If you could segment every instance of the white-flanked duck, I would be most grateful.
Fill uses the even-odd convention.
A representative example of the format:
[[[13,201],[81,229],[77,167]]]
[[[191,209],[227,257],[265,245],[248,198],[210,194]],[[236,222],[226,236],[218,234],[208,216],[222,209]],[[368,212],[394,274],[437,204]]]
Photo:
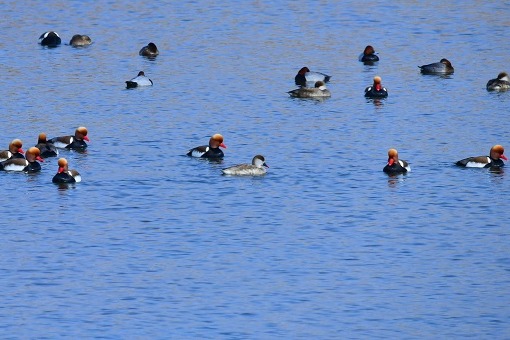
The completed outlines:
[[[55,47],[61,44],[61,39],[57,32],[51,31],[49,31],[44,33],[39,37],[39,42],[42,46]]]
[[[384,98],[388,96],[388,94],[387,89],[382,86],[381,83],[381,77],[376,75],[373,79],[373,85],[365,88],[365,97],[370,98]]]
[[[23,142],[19,139],[13,139],[9,145],[9,146],[8,150],[6,150],[0,151],[0,162],[5,161],[12,158],[19,158],[24,159],[24,152],[22,148]]]
[[[362,53],[358,56],[359,61],[367,63],[372,63],[380,60],[379,59],[379,58],[375,51],[375,50],[372,45],[367,45]]]
[[[37,161],[43,162],[43,160],[40,156],[40,151],[37,147],[32,147],[27,150],[25,154],[26,158],[12,158],[6,161],[0,162],[0,170],[11,171],[21,171],[29,173],[37,172],[41,170],[41,165]]]
[[[49,140],[52,143],[58,148],[62,148],[76,150],[85,150],[88,146],[85,141],[90,141],[87,135],[89,131],[84,127],[78,127],[75,131],[74,136],[65,136],[55,137]]]
[[[392,148],[393,149],[389,149],[388,154],[388,163],[383,169],[384,172],[390,175],[404,174],[411,171],[411,169],[407,161],[399,159],[397,150]]]
[[[69,43],[69,45],[73,46],[74,47],[83,47],[92,44],[92,42],[91,38],[87,35],[74,34]]]
[[[501,145],[494,145],[490,150],[489,156],[480,156],[470,157],[457,161],[456,165],[464,167],[484,168],[495,167],[500,167],[504,166],[503,160],[507,160],[507,158],[504,154],[504,147]]]
[[[496,79],[492,79],[488,81],[486,87],[488,91],[505,91],[510,89],[510,81],[507,73],[506,72],[503,72],[499,73]]]
[[[45,133],[40,133],[38,137],[38,141],[36,146],[40,151],[40,156],[43,158],[53,157],[58,156],[59,153],[57,148],[56,148],[54,144],[47,140],[47,137]]]
[[[325,83],[322,81],[316,81],[314,88],[303,87],[293,90],[287,92],[291,97],[296,98],[324,98],[331,97],[331,93],[326,87]]]
[[[252,160],[252,164],[241,164],[226,168],[222,169],[222,173],[226,175],[241,176],[261,176],[266,174],[266,168],[270,168],[265,162],[265,158],[261,155],[255,155]]]
[[[444,58],[438,62],[420,66],[418,66],[423,74],[449,74],[454,73],[454,69],[450,61]]]
[[[303,86],[310,86],[310,84],[314,84],[318,81],[328,82],[330,79],[332,77],[323,73],[310,71],[308,67],[302,67],[298,72],[296,76],[295,77],[295,81],[296,85]]]
[[[153,84],[152,80],[147,77],[143,71],[140,71],[137,76],[128,81],[126,81],[126,87],[128,88],[132,88],[148,86],[152,86]]]
[[[153,58],[159,55],[159,51],[156,45],[152,42],[151,42],[146,46],[142,47],[139,52],[139,55],[151,58]]]
[[[68,167],[68,161],[64,158],[60,158],[58,161],[58,170],[56,174],[54,176],[52,180],[53,183],[76,183],[81,182],[81,175],[75,170],[69,170]]]
[[[196,147],[188,151],[187,156],[195,157],[200,158],[219,159],[224,157],[224,154],[220,147],[227,148],[225,144],[223,143],[224,139],[221,134],[214,134],[209,141],[209,145],[205,145]]]

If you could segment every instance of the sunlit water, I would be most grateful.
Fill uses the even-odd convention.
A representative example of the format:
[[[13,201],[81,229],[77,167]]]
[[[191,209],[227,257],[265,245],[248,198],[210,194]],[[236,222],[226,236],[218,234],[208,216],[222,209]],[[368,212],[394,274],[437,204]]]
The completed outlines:
[[[509,93],[487,93],[485,82],[508,68],[509,4],[467,1],[461,6],[444,2],[280,2],[129,2],[6,1],[1,6],[0,64],[2,71],[2,122],[0,126],[0,149],[5,149],[13,138],[22,138],[25,149],[35,144],[40,131],[52,136],[71,134],[77,126],[87,126],[91,140],[87,153],[61,152],[81,174],[84,182],[63,188],[50,183],[57,168],[56,159],[47,159],[39,175],[1,173],[2,215],[0,270],[0,332],[3,338],[216,338],[233,339],[449,338],[509,339],[510,297],[508,175],[480,169],[460,169],[453,166],[454,160],[487,153],[494,143],[510,147]],[[330,74],[332,98],[322,101],[291,99],[285,92],[295,88],[293,77],[302,66]],[[221,164],[185,157],[188,148],[205,144],[213,133],[223,133],[228,148]],[[221,168],[250,161],[255,154],[263,154],[271,168],[263,178],[221,177]],[[388,148],[394,147],[413,167],[409,175],[391,178],[382,173]],[[456,70],[451,77],[422,76],[417,67],[446,57]],[[363,90],[377,73],[391,94],[381,102],[366,101]],[[155,82],[152,88],[125,90],[125,82],[142,70]],[[40,33],[56,29],[64,43],[53,50],[37,45]],[[370,43],[380,54],[381,62],[370,67],[357,62],[357,55]],[[65,44],[77,33],[90,35],[95,44],[77,50]],[[152,40],[162,52],[154,61],[138,56],[138,50]]]

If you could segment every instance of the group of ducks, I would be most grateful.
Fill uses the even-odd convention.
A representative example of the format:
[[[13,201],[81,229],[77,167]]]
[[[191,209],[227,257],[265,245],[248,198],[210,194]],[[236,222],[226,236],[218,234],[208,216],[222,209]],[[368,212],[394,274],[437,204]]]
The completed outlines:
[[[291,97],[300,98],[326,98],[331,96],[330,91],[326,88],[325,84],[332,77],[320,72],[313,72],[307,67],[302,67],[295,77],[295,84],[301,87],[288,92]],[[496,145],[491,148],[488,156],[482,156],[470,157],[457,161],[456,165],[464,167],[489,168],[500,167],[504,166],[503,160],[508,160],[504,154],[504,148],[500,145]],[[392,148],[388,152],[388,161],[383,170],[387,174],[394,175],[408,173],[411,169],[407,161],[398,159],[398,151]],[[453,73],[454,69],[450,61],[443,57],[439,62],[418,66],[422,74],[437,75],[448,75]],[[487,91],[505,91],[510,89],[510,82],[507,72],[500,72],[497,78],[489,80],[486,86]],[[365,97],[370,98],[384,98],[388,96],[388,92],[386,88],[381,85],[381,76],[374,76],[372,86],[365,87]],[[380,60],[372,45],[367,45],[364,50],[359,56],[358,60],[366,64],[371,65]]]
[[[23,144],[20,139],[14,139],[9,145],[8,150],[0,151],[0,170],[20,172],[33,173],[41,171],[41,166],[39,162],[44,162],[44,158],[55,157],[59,155],[59,149],[84,151],[88,146],[85,141],[90,141],[87,136],[88,132],[85,127],[78,127],[75,131],[74,135],[68,135],[47,139],[46,134],[42,133],[39,134],[37,143],[34,147],[30,147],[25,153],[22,148]],[[68,161],[64,158],[58,159],[58,169],[52,180],[53,183],[75,183],[81,181],[81,176],[78,171],[68,169]]]
[[[504,166],[503,160],[507,160],[507,158],[504,154],[504,147],[501,145],[495,145],[491,148],[488,156],[476,156],[465,158],[456,162],[456,166],[471,168],[489,168],[496,170]],[[412,170],[411,169],[407,161],[399,159],[397,150],[392,148],[388,152],[388,161],[386,165],[383,169],[384,172],[390,175],[404,174]]]
[[[295,77],[295,84],[301,87],[287,92],[290,96],[296,98],[326,98],[331,97],[331,93],[326,87],[325,83],[329,82],[331,76],[318,72],[310,71],[309,67],[302,67]],[[443,57],[439,62],[418,66],[422,74],[437,75],[448,75],[454,73],[454,69],[450,61]],[[381,85],[382,80],[380,76],[374,76],[372,85],[365,88],[365,97],[370,98],[385,98],[389,95],[386,88]],[[510,82],[507,72],[502,72],[494,79],[489,80],[486,86],[488,91],[504,91],[510,89]],[[359,55],[358,60],[366,64],[371,65],[380,60],[372,45],[367,45],[362,53]]]
[[[191,149],[187,152],[187,156],[212,160],[221,160],[224,156],[224,152],[219,148],[227,148],[224,142],[224,137],[220,134],[215,134],[209,139],[209,144],[196,147]],[[261,155],[257,155],[253,157],[251,164],[241,164],[222,169],[222,173],[226,175],[241,176],[258,176],[265,175],[269,167],[265,162],[265,157]]]
[[[59,142],[66,137],[59,137],[47,140],[45,134],[41,134],[39,142],[34,148],[30,148],[26,154],[26,160],[23,154],[20,140],[16,140],[11,143],[10,149],[15,150],[14,154],[7,154],[5,159],[0,159],[0,169],[6,170],[32,172],[40,171],[41,167],[37,161],[42,161],[44,157],[49,157],[58,155],[57,148],[80,149],[84,150],[87,146],[83,139],[88,141],[87,132],[83,126],[76,130],[75,137],[67,136],[67,138],[72,138],[74,143],[81,142],[80,146],[73,146],[73,141],[67,143],[67,144]],[[221,159],[225,156],[220,148],[226,148],[221,134],[214,134],[209,141],[209,145],[199,146],[189,150],[187,155],[193,157],[215,160]],[[266,174],[266,170],[269,166],[265,163],[265,158],[261,155],[257,155],[253,157],[251,164],[240,164],[228,168],[222,169],[222,173],[226,175],[245,176],[258,176]],[[68,170],[68,164],[66,160],[62,158],[58,161],[59,169],[52,182],[61,183],[77,182],[81,181],[81,177],[76,170]],[[42,34],[39,39],[39,43],[43,46],[52,47],[56,47],[61,44],[61,39],[57,32],[50,31]],[[126,88],[132,88],[148,86],[153,86],[152,80],[147,77],[143,71],[140,71],[137,76],[126,82]],[[146,46],[142,47],[138,55],[150,58],[154,58],[159,55],[159,51],[156,45],[152,41]],[[69,44],[74,47],[83,47],[91,44],[92,40],[87,35],[74,35]],[[57,153],[49,155],[44,152],[41,148],[49,149],[53,148]],[[22,159],[18,162],[14,159]],[[14,163],[20,164],[14,167]]]
[[[24,157],[21,147],[23,143],[18,139],[12,141],[8,150],[0,152],[0,170],[7,170],[33,172],[38,171],[42,168],[37,162],[44,158],[58,155],[57,148],[84,150],[87,146],[84,140],[88,141],[86,128],[80,127],[75,132],[75,136],[64,136],[46,140],[46,134],[40,134],[38,144],[34,147],[30,148]],[[295,76],[295,83],[299,88],[288,92],[291,97],[300,98],[326,98],[332,95],[326,87],[325,83],[329,82],[331,76],[320,72],[313,72],[307,67],[302,67]],[[505,166],[503,160],[507,160],[503,146],[497,144],[490,149],[489,156],[468,157],[455,163],[459,166],[484,168]],[[188,151],[187,156],[214,160],[223,158],[225,153],[219,148],[226,148],[222,134],[215,134],[209,139],[209,144],[193,148]],[[258,176],[266,174],[267,163],[262,155],[255,155],[251,164],[242,164],[222,169],[222,173],[228,175],[241,175]],[[391,175],[406,173],[411,170],[408,162],[398,158],[398,151],[392,148],[388,152],[388,161],[382,171]],[[76,170],[68,170],[68,162],[62,157],[58,162],[58,171],[52,181],[57,183],[81,182],[81,177]],[[448,75],[453,73],[454,69],[450,61],[444,58],[437,62],[419,66],[422,74]],[[374,76],[372,85],[365,88],[365,98],[384,98],[388,96],[388,90],[381,85],[381,76]],[[488,91],[504,91],[510,89],[510,82],[507,73],[501,72],[496,79],[489,80],[486,86]],[[357,59],[361,62],[371,65],[380,59],[372,45],[367,45]],[[61,38],[56,32],[50,31],[42,34],[39,39],[39,43],[44,46],[55,47],[61,44]],[[133,88],[153,85],[152,81],[141,70],[137,76],[126,82],[126,88]],[[160,54],[156,45],[152,42],[140,49],[139,55],[150,58],[154,58]],[[92,41],[89,36],[76,34],[71,38],[69,45],[79,47],[90,45]]]

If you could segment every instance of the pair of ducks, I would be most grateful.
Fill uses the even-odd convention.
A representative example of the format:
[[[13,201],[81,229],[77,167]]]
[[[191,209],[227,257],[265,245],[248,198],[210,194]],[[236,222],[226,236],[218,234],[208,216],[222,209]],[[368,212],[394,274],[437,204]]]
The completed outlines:
[[[9,150],[0,151],[0,170],[11,171],[21,171],[29,173],[33,173],[41,170],[41,165],[36,161],[43,161],[40,155],[41,154],[40,150],[36,147],[32,147],[28,149],[26,153],[22,150],[22,141],[18,139],[14,139],[9,145]]]
[[[504,147],[501,145],[495,145],[490,149],[489,156],[477,156],[465,158],[454,163],[458,166],[469,168],[482,168],[503,167],[504,164],[503,160],[507,160],[507,158],[504,154]],[[388,163],[383,169],[384,172],[390,175],[404,174],[412,170],[411,169],[407,161],[398,158],[398,153],[396,149],[390,149],[388,152]]]
[[[152,80],[147,77],[143,71],[140,71],[135,77],[130,80],[126,81],[126,88],[130,89],[131,88],[141,87],[148,86],[152,86],[153,84]],[[142,48],[139,52],[139,56],[149,57],[147,58],[152,59],[159,55],[159,51],[156,45],[152,41],[146,46],[142,47]]]
[[[224,142],[224,137],[220,134],[215,134],[209,139],[209,144],[196,147],[191,149],[187,152],[187,156],[215,160],[222,159],[224,156],[224,152],[219,148],[227,148]],[[265,158],[261,155],[257,155],[253,157],[251,164],[241,164],[222,169],[222,173],[226,175],[241,176],[261,176],[266,174],[268,166],[265,162]]]
[[[52,47],[56,47],[61,44],[61,39],[57,32],[49,31],[42,34],[39,38],[39,43],[43,46]],[[92,44],[91,38],[87,35],[74,34],[70,41],[69,45],[76,47],[83,47]]]

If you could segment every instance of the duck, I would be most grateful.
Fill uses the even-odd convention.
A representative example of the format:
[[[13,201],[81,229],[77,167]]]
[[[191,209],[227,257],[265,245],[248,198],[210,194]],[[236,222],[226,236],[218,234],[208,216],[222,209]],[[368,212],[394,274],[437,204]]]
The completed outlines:
[[[40,156],[43,158],[54,157],[59,155],[58,149],[55,146],[52,142],[48,141],[45,133],[40,133],[38,137],[38,141],[35,147],[39,149],[40,151]]]
[[[85,141],[90,141],[87,135],[88,131],[86,127],[81,126],[76,129],[74,136],[69,135],[67,136],[54,137],[49,140],[50,143],[54,144],[55,147],[64,149],[79,150],[85,150],[88,146]]]
[[[52,179],[53,184],[54,183],[76,183],[81,182],[82,178],[78,171],[74,170],[75,169],[69,170],[68,167],[68,161],[64,158],[60,158],[58,161],[58,170],[57,172]]]
[[[438,62],[420,66],[418,66],[423,74],[449,74],[454,73],[454,69],[450,61],[444,58]]]
[[[143,71],[140,71],[137,76],[128,81],[126,81],[127,87],[128,88],[133,88],[147,86],[152,86],[153,84],[152,80],[147,77]]]
[[[74,34],[69,43],[69,45],[73,46],[74,47],[82,47],[90,45],[92,42],[91,38],[87,35]]]
[[[504,165],[503,160],[507,160],[507,158],[504,154],[504,147],[501,145],[495,145],[490,149],[489,156],[480,156],[470,157],[457,161],[456,164],[457,166],[475,168],[503,167]]]
[[[388,96],[388,93],[386,88],[382,87],[381,82],[381,77],[376,75],[373,79],[373,85],[365,88],[365,97],[370,98],[384,98]]]
[[[55,47],[61,44],[61,39],[57,32],[51,31],[49,31],[44,33],[39,37],[39,42],[42,46]]]
[[[292,97],[295,98],[324,98],[331,97],[331,93],[326,87],[324,81],[316,81],[313,88],[305,87],[301,87],[297,89],[286,92]]]
[[[209,141],[209,145],[200,146],[193,148],[188,151],[187,156],[199,158],[218,159],[224,158],[224,154],[220,147],[227,148],[227,146],[223,143],[224,139],[221,134],[214,134]]]
[[[398,159],[398,152],[396,149],[392,148],[388,150],[388,163],[383,169],[384,172],[390,175],[404,174],[411,171],[411,169],[407,161]]]
[[[367,45],[364,50],[363,53],[360,54],[358,59],[362,62],[367,62],[367,63],[379,61],[379,58],[374,49],[373,46],[369,45]]]
[[[505,91],[509,89],[510,89],[510,81],[507,73],[506,72],[502,72],[500,73],[499,73],[496,79],[492,79],[488,81],[486,87],[488,91]]]
[[[26,158],[12,158],[2,162],[0,162],[0,170],[11,171],[21,171],[29,173],[33,173],[41,171],[41,165],[36,161],[44,161],[40,156],[40,150],[36,147],[31,147],[25,152]]]
[[[19,139],[13,139],[9,145],[9,146],[8,150],[6,150],[0,151],[0,162],[5,161],[9,159],[18,158],[24,159],[25,158],[23,149],[22,148],[23,142]]]
[[[226,168],[221,170],[224,175],[243,176],[260,176],[265,175],[267,171],[266,168],[270,168],[265,162],[264,156],[260,155],[255,155],[252,160],[252,164],[241,164]]]
[[[306,86],[311,83],[312,84],[316,84],[314,83],[318,81],[329,82],[331,76],[318,72],[314,72],[310,71],[308,67],[302,67],[298,72],[296,76],[295,77],[295,81],[296,85],[302,86]]]
[[[139,54],[140,56],[151,57],[151,58],[155,57],[159,55],[159,51],[156,45],[152,42],[151,42],[146,46],[142,47],[142,49],[140,49]]]

